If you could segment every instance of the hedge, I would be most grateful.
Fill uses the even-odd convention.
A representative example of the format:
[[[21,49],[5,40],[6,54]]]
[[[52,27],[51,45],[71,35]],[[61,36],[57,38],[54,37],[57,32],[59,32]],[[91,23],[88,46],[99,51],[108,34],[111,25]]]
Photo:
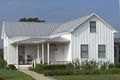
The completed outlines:
[[[3,68],[5,68],[7,64],[7,62],[5,60],[1,59],[0,60],[0,69]]]
[[[120,69],[114,68],[110,68],[112,69],[107,69],[103,70],[99,69],[91,70],[79,70],[81,69],[69,70],[70,69],[63,70],[57,69],[59,70],[47,70],[43,71],[43,74],[46,76],[51,76],[64,75],[93,75],[106,74],[120,74]]]
[[[41,72],[45,70],[54,70],[61,69],[65,69],[70,68],[68,66],[63,64],[61,65],[48,65],[40,64],[36,64],[36,66],[34,70],[38,72]],[[69,64],[69,66],[70,66],[70,65]]]

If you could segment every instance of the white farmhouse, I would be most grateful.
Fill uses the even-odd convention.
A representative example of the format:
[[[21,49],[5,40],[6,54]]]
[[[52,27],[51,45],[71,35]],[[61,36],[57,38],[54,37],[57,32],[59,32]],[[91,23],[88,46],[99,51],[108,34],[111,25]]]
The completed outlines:
[[[4,58],[8,63],[9,64],[13,64],[19,69],[23,69],[28,67],[31,66],[32,62],[34,63],[34,62],[43,64],[47,63],[48,65],[51,64],[64,64],[68,62],[70,62],[74,59],[78,58],[80,61],[89,60],[95,60],[96,62],[103,61],[109,61],[113,63],[119,62],[119,58],[120,57],[114,56],[119,54],[118,48],[116,44],[116,48],[114,45],[114,34],[118,32],[108,24],[98,16],[94,13],[92,14],[84,17],[65,23],[49,23],[43,22],[39,23],[35,22],[3,22],[2,34],[1,37],[3,40],[4,54]],[[115,48],[115,54],[114,51],[114,46]]]

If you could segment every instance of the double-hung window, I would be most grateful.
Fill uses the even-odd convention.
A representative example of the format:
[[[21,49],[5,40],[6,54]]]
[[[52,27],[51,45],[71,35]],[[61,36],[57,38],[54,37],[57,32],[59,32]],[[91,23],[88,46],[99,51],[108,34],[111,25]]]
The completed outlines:
[[[98,45],[98,58],[105,58],[106,56],[106,46],[104,45]]]
[[[88,45],[81,45],[81,58],[88,58]]]
[[[96,21],[90,21],[90,33],[95,33],[96,31]]]

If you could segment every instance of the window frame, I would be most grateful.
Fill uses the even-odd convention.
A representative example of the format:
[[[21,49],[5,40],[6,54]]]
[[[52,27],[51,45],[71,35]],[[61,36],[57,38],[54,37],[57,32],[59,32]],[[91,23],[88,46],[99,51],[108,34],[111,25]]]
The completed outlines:
[[[98,58],[106,58],[106,45],[102,44],[104,45],[98,45]],[[99,46],[104,46],[104,51],[101,51],[99,50]],[[104,53],[104,57],[100,57],[99,54],[102,52]]]
[[[96,26],[96,21],[91,21],[90,22],[90,33],[96,33],[96,28],[97,24]],[[92,26],[91,23],[94,23],[95,22],[95,26]],[[95,31],[91,30],[94,28],[95,28]]]
[[[89,58],[89,45],[87,44],[81,44],[81,58]],[[82,48],[82,46],[87,46],[87,51],[83,51]],[[87,52],[87,57],[84,57],[82,56],[83,52]]]

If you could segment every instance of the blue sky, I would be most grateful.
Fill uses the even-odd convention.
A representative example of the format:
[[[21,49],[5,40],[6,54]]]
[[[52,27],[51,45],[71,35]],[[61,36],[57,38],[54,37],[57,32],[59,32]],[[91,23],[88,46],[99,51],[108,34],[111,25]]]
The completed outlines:
[[[31,17],[37,17],[41,19],[43,19],[48,22],[66,22],[89,14],[94,13],[98,14],[99,16],[111,25],[115,27],[119,32],[120,30],[120,22],[119,9],[118,0],[0,0],[0,30],[1,32],[2,22],[5,21],[17,21],[21,18],[26,17],[26,18]],[[0,47],[2,46],[2,42],[0,40]]]

